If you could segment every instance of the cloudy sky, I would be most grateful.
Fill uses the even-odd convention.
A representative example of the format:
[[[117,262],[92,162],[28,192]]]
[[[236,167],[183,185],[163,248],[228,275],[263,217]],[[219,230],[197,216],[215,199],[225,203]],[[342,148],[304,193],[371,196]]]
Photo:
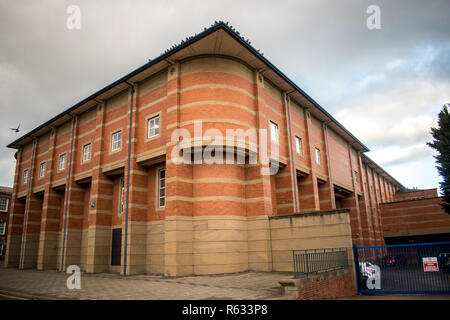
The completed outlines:
[[[239,1],[188,0],[182,1],[96,0],[14,0],[0,0],[0,185],[12,186],[15,165],[14,150],[6,148],[7,144],[93,93],[161,54],[164,50],[188,36],[198,33],[217,20],[228,21],[275,65],[326,109],[372,150],[367,154],[406,187],[433,188],[441,180],[436,171],[432,150],[425,143],[431,140],[430,127],[436,125],[437,116],[444,103],[450,103],[450,1],[343,0]],[[66,9],[71,5],[78,5],[81,13],[80,29],[70,30],[66,25],[69,15]],[[371,16],[366,10],[370,4],[380,7],[381,29],[369,30],[366,20]],[[20,124],[21,132],[16,133],[8,129]]]

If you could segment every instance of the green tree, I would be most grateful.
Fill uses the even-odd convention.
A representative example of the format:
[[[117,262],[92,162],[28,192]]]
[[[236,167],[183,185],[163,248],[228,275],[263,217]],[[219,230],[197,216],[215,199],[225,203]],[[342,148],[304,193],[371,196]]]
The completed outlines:
[[[428,142],[427,145],[436,150],[438,154],[435,157],[436,160],[438,173],[442,176],[443,180],[440,184],[440,188],[444,200],[442,205],[447,213],[450,214],[450,119],[449,108],[450,104],[445,104],[438,116],[438,128],[431,128],[431,133],[434,139],[432,142]]]

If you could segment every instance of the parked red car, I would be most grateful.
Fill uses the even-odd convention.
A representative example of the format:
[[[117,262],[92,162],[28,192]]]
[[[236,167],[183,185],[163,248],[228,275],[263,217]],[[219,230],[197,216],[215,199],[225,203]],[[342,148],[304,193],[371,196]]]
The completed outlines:
[[[407,264],[407,260],[405,256],[401,255],[387,255],[383,257],[381,263],[384,266],[394,266],[403,265]]]

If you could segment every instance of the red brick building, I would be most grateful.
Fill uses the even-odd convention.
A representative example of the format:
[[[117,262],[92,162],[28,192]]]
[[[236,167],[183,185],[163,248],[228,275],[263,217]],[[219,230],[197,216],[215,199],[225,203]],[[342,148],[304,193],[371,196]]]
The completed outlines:
[[[12,192],[12,188],[0,186],[0,260],[4,260],[6,249],[7,238],[8,222]]]
[[[250,270],[281,270],[288,267],[292,244],[283,228],[302,228],[302,223],[310,223],[311,229],[302,229],[296,240],[310,247],[350,246],[352,241],[364,245],[384,244],[381,225],[380,203],[393,201],[400,184],[363,153],[369,150],[326,111],[229,26],[219,23],[186,41],[54,117],[8,146],[18,150],[5,266],[10,267],[64,270],[68,265],[76,264],[88,272],[155,273],[170,276],[235,272]],[[195,160],[197,154],[205,153],[211,145],[229,147],[234,157],[244,157],[245,163],[179,163],[175,160],[181,154]],[[228,136],[226,130],[256,131],[257,142]],[[267,160],[250,163],[249,159],[262,148],[271,150]],[[269,219],[282,214],[296,219]],[[267,168],[275,169],[275,174],[264,174]],[[195,130],[201,124],[200,138]],[[190,137],[178,135],[180,129]],[[313,226],[323,228],[316,232]]]
[[[396,194],[392,202],[383,203],[380,205],[384,238],[387,244],[423,243],[428,242],[443,242],[450,241],[450,215],[446,213],[441,205],[442,198],[438,196],[437,189],[429,189],[425,190],[407,190]]]

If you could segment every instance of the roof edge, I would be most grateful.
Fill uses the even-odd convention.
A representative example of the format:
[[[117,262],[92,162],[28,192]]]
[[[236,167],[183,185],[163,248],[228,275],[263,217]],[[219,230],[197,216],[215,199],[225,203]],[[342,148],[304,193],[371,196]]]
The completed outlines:
[[[369,157],[365,154],[362,154],[363,157],[366,158],[367,161],[374,165],[374,166],[385,174],[393,181],[398,185],[401,190],[406,189],[403,185],[394,178],[385,170],[379,165]]]
[[[250,42],[242,37],[239,32],[235,31],[232,27],[222,21],[216,22],[210,27],[205,29],[200,33],[182,40],[180,44],[172,47],[164,52],[159,56],[103,88],[77,103],[71,107],[53,117],[49,120],[35,128],[6,146],[9,148],[18,149],[17,144],[25,139],[33,137],[33,134],[44,128],[59,119],[66,115],[71,116],[77,108],[94,99],[104,93],[154,65],[168,58],[173,54],[183,49],[197,41],[220,29],[225,31],[275,72],[279,76],[309,101],[321,112],[333,122],[341,129],[362,148],[364,152],[370,151],[367,147],[340,123],[311,97],[291,80],[257,50],[251,46]]]
[[[122,83],[125,82],[134,76],[163,60],[168,58],[173,54],[179,51],[200,39],[216,31],[221,28],[223,23],[220,23],[206,29],[198,35],[191,37],[186,41],[183,40],[178,46],[173,47],[154,59],[148,62],[110,84],[101,89],[55,116],[49,120],[30,131],[26,134],[6,146],[9,148],[18,149],[14,145],[27,138],[56,120],[75,111],[79,107],[102,94]]]

